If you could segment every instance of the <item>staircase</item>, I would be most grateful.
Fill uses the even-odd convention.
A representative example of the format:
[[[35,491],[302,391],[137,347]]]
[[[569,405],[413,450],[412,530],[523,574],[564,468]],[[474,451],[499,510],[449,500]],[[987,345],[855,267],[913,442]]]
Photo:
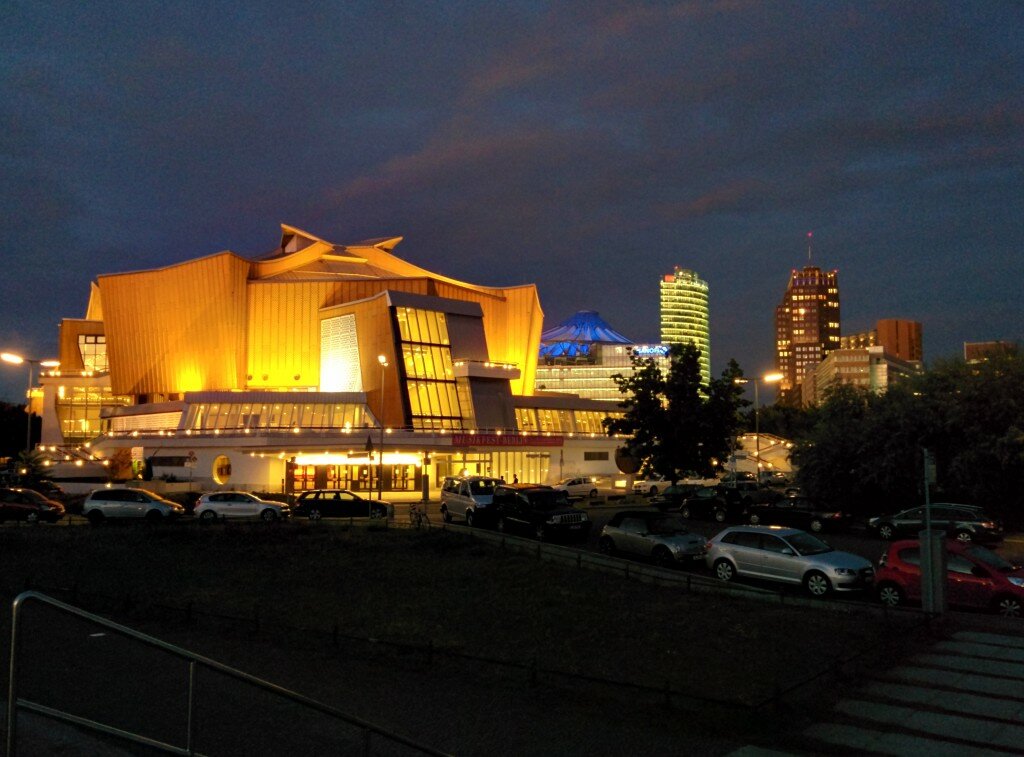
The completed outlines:
[[[748,746],[731,754],[744,757],[793,754],[856,754],[954,756],[988,757],[1024,753],[1024,636],[962,631],[876,677],[836,704],[832,720],[807,727],[798,738],[776,751]]]

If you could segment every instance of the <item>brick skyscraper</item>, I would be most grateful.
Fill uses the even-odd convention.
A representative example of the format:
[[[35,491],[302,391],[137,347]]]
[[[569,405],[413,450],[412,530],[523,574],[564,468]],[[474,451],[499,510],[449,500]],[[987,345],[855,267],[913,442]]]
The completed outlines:
[[[782,302],[776,309],[776,369],[784,375],[779,387],[782,398],[788,398],[803,380],[805,373],[840,345],[840,310],[837,270],[826,272],[815,266],[809,265],[799,270],[793,269]]]

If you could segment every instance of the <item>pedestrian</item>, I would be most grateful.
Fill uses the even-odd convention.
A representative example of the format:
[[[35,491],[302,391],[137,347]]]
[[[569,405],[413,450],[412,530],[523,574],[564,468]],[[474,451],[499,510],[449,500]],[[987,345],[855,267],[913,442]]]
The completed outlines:
[[[519,482],[518,476],[519,475],[515,474],[513,476],[513,484],[518,484]]]

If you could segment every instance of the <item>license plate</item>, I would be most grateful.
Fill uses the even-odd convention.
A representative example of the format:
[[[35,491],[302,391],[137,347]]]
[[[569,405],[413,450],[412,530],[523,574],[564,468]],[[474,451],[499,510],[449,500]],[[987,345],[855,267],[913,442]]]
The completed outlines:
[[[570,529],[573,530],[579,530],[583,527],[582,526],[581,524],[572,524],[574,525],[570,525]]]

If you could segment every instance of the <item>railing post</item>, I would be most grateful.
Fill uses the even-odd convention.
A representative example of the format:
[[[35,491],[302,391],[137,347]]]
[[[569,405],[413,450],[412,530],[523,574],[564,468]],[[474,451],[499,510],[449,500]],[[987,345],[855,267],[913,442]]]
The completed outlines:
[[[17,683],[19,635],[18,631],[20,611],[20,598],[16,598],[13,604],[12,615],[9,672],[7,723],[7,738],[6,751],[7,757],[15,757],[16,753],[17,727],[17,704],[18,698]]]
[[[186,748],[191,756],[195,753],[194,738],[194,724],[195,708],[196,662],[193,660],[189,660],[188,669],[188,691],[186,737]]]

